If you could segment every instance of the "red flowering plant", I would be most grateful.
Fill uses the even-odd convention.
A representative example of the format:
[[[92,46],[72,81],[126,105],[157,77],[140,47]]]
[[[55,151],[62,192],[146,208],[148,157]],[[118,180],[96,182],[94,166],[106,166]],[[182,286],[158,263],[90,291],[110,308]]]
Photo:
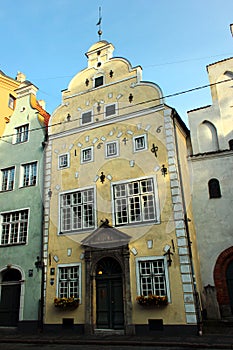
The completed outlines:
[[[55,297],[54,300],[54,304],[57,308],[65,310],[70,309],[74,309],[78,307],[80,302],[80,300],[79,298],[71,297],[65,298],[67,297],[58,298],[60,297]]]
[[[149,294],[148,296],[142,296],[144,295],[138,296],[137,296],[136,300],[138,304],[148,306],[158,306],[162,305],[164,306],[168,304],[168,300],[167,296],[161,296]]]

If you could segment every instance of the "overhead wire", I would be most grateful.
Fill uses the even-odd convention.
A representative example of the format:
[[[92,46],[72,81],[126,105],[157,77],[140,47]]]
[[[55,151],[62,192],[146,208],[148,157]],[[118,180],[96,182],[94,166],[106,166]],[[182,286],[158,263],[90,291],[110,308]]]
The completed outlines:
[[[132,104],[118,108],[118,111],[145,104],[162,100],[173,97],[196,91],[209,87],[215,86],[219,84],[225,83],[233,80],[233,78],[229,78],[227,79],[213,83],[200,86],[186,90],[170,94],[160,97]],[[68,121],[64,121],[45,126],[29,129],[28,132],[31,132],[40,130],[44,128],[45,129],[59,125],[63,125],[65,123],[70,123],[79,120],[83,119],[81,118],[75,118]],[[9,134],[7,135],[2,135],[0,138],[1,142],[2,141],[8,142],[2,139],[4,138],[13,136],[16,134]],[[98,114],[93,114],[92,116],[94,117],[100,115]]]

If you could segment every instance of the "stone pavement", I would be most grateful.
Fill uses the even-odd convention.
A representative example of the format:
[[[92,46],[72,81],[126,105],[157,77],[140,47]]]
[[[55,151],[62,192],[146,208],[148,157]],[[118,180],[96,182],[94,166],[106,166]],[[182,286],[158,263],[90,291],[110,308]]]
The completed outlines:
[[[15,330],[4,329],[0,329],[0,344],[8,343],[43,344],[72,344],[99,345],[103,347],[110,345],[131,346],[144,346],[142,347],[151,346],[165,346],[176,347],[216,349],[233,349],[233,326],[221,325],[221,327],[208,325],[203,327],[203,336],[195,335],[187,336],[189,335],[166,336],[161,333],[149,336],[104,335],[103,334],[88,336],[82,335],[78,335],[71,331],[66,330],[58,334],[42,332],[38,332],[35,334],[30,334],[20,333]]]

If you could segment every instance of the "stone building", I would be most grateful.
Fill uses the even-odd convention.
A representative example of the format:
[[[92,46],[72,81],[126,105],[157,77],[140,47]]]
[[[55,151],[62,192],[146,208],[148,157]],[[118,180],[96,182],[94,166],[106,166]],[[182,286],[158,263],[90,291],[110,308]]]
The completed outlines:
[[[233,198],[233,185],[232,181],[233,165],[233,132],[232,127],[233,123],[232,106],[233,92],[232,88],[233,70],[233,57],[206,66],[211,86],[212,105],[199,108],[188,112],[192,147],[192,153],[190,157],[193,204],[193,209],[196,228],[198,248],[200,259],[201,275],[203,286],[203,301],[204,315],[210,319],[215,319],[232,317],[233,309],[233,220],[232,212]]]
[[[189,176],[187,164],[187,141],[189,132],[175,110],[166,105],[160,87],[153,83],[142,81],[142,67],[132,67],[127,59],[113,57],[114,46],[107,41],[101,40],[90,47],[87,53],[87,67],[75,75],[62,95],[62,103],[53,113],[50,119],[48,140],[46,152],[44,203],[45,207],[44,254],[46,289],[45,316],[44,320],[46,329],[74,328],[77,332],[87,334],[108,331],[129,334],[153,333],[157,331],[180,332],[195,332],[200,315],[200,307],[198,301],[198,268],[190,198]],[[196,273],[197,281],[193,278]]]

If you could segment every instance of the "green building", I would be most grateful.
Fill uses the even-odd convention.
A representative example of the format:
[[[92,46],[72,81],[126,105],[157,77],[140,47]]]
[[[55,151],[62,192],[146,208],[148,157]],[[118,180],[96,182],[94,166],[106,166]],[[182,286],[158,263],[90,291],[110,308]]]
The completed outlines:
[[[25,75],[16,91],[17,98],[14,112],[0,140],[0,290],[0,327],[36,328],[40,320],[41,278],[42,274],[40,270],[41,248],[42,244],[43,206],[42,197],[43,193],[43,169],[44,143],[47,132],[46,128],[50,116],[36,99],[37,87],[30,82],[25,80]]]

